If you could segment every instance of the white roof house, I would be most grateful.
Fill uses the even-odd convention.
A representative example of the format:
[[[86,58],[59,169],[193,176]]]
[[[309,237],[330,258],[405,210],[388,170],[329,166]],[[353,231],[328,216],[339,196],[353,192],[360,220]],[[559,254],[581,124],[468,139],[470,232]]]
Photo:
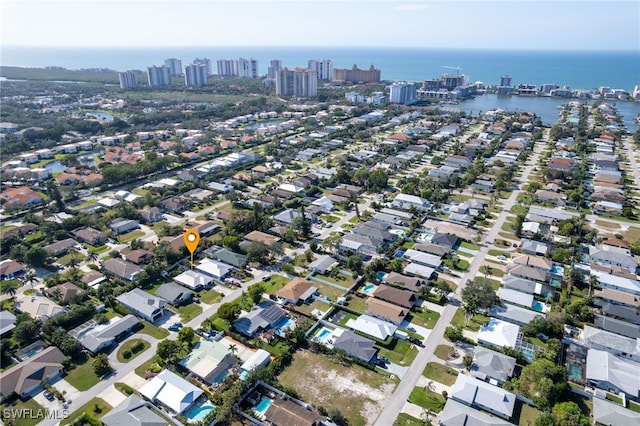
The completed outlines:
[[[412,249],[407,249],[404,254],[404,257],[416,263],[431,267],[438,268],[442,263],[441,257],[439,256],[427,253]]]
[[[515,290],[507,288],[502,287],[498,289],[498,294],[501,299],[506,302],[510,302],[522,306],[527,307],[531,307],[533,302],[533,295],[525,293]]]
[[[264,366],[270,362],[270,353],[263,349],[259,349],[253,353],[241,366],[241,370],[247,371],[251,371],[256,368],[260,366]]]
[[[413,207],[420,209],[428,209],[431,203],[427,200],[417,196],[400,193],[393,199],[392,206],[396,208],[407,210]]]
[[[516,395],[503,389],[465,374],[459,374],[451,392],[451,398],[462,403],[488,411],[498,416],[508,419],[512,416],[516,400]]]
[[[599,284],[603,287],[621,291],[637,295],[640,295],[640,281],[624,277],[614,275],[591,268],[591,275],[596,276]]]
[[[628,397],[637,398],[640,394],[640,364],[630,361],[624,360],[615,356],[608,352],[594,349],[589,349],[587,356],[586,369],[586,379],[592,384],[599,388],[617,393],[621,391],[625,393]]]
[[[154,403],[160,403],[179,415],[186,410],[202,395],[203,391],[189,382],[169,370],[164,370],[148,382],[139,390],[141,394]]]
[[[603,349],[615,355],[620,356],[640,362],[640,338],[635,339],[626,337],[607,331],[585,325],[580,336],[580,340],[583,345],[595,349]]]
[[[207,287],[214,279],[209,276],[194,270],[187,270],[182,273],[174,278],[174,281],[177,283],[193,290],[197,289],[201,287]]]
[[[355,319],[349,319],[345,325],[350,328],[384,341],[389,336],[394,334],[397,329],[397,326],[389,322],[367,315],[361,315]]]
[[[324,196],[312,202],[312,205],[315,205],[328,212],[329,211],[333,210],[334,206],[333,202],[328,198]]]
[[[404,268],[404,273],[415,275],[428,279],[435,273],[435,269],[430,267],[414,263],[411,263]]]
[[[520,328],[519,326],[511,323],[493,318],[491,318],[488,324],[479,328],[477,335],[478,342],[483,343],[489,346],[498,347],[508,347],[515,348],[517,341]]]
[[[233,267],[225,263],[210,259],[204,258],[195,268],[196,270],[216,279],[220,280],[227,276],[231,271]]]

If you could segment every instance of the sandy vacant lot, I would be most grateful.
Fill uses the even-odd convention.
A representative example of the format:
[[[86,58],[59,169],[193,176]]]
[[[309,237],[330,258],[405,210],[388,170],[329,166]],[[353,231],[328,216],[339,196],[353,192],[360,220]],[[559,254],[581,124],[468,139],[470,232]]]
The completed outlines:
[[[327,409],[337,408],[346,416],[352,425],[372,425],[382,410],[385,403],[389,398],[396,386],[396,382],[390,379],[388,375],[382,375],[354,364],[349,367],[334,363],[329,357],[306,351],[298,351],[295,355],[292,364],[280,375],[279,380],[283,384],[296,390],[303,400],[317,406],[321,406]]]

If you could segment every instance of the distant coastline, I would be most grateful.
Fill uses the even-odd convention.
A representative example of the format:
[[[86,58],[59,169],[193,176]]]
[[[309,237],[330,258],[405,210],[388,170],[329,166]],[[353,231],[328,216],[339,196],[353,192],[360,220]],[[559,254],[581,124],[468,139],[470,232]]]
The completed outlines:
[[[560,86],[589,90],[604,86],[632,92],[635,85],[640,84],[640,54],[636,51],[526,51],[416,48],[326,47],[228,47],[78,48],[2,47],[2,65],[32,67],[60,66],[70,69],[95,68],[106,68],[114,70],[138,69],[145,70],[149,66],[161,64],[166,58],[175,57],[187,64],[196,57],[207,57],[215,63],[217,58],[254,57],[259,61],[259,74],[266,74],[269,59],[276,58],[283,60],[283,65],[289,67],[306,66],[307,60],[327,58],[332,60],[335,68],[350,67],[355,63],[362,68],[373,64],[382,71],[382,80],[422,81],[452,71],[444,66],[460,67],[462,73],[469,77],[470,82],[481,81],[488,85],[498,84],[501,75],[512,75],[514,85],[528,83],[538,85],[554,83]]]

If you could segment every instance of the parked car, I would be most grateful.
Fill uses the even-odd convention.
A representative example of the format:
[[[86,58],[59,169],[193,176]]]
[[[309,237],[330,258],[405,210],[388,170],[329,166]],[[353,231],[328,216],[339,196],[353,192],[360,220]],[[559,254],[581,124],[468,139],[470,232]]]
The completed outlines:
[[[46,390],[45,390],[43,394],[43,395],[47,400],[52,401],[54,400],[54,397],[52,393]]]
[[[175,324],[171,324],[168,328],[169,331],[179,331],[181,327],[182,329],[182,324],[180,323],[173,323]]]

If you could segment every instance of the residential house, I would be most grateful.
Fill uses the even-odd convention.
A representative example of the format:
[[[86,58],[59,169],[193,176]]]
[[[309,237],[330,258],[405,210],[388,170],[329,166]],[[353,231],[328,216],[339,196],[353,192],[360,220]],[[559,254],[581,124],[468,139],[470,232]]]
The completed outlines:
[[[171,423],[162,416],[161,412],[152,404],[145,401],[134,393],[127,398],[104,415],[100,420],[105,426],[165,426]]]
[[[170,304],[174,306],[177,306],[191,301],[193,296],[193,291],[187,290],[183,287],[176,284],[170,283],[163,284],[156,290],[155,295],[165,300]]]
[[[607,288],[594,292],[594,304],[600,308],[604,314],[610,317],[614,317],[640,325],[640,296],[622,292]]]
[[[445,247],[451,250],[457,245],[459,241],[458,237],[454,235],[437,232],[432,236],[430,241],[432,245],[433,244],[440,246]]]
[[[89,227],[85,227],[83,228],[78,228],[73,231],[72,232],[74,236],[83,242],[96,246],[104,245],[108,240],[107,235],[96,229]]]
[[[542,189],[536,191],[535,196],[536,200],[545,203],[549,203],[554,206],[558,207],[565,206],[567,198],[566,195],[559,193]]]
[[[118,277],[128,281],[133,281],[138,274],[142,272],[142,268],[132,263],[122,259],[118,258],[114,258],[106,261],[102,264],[103,269],[112,274]]]
[[[153,253],[151,251],[144,249],[137,249],[131,251],[124,256],[126,260],[135,264],[140,264],[148,262],[153,257]]]
[[[289,303],[296,304],[303,303],[309,300],[315,293],[317,289],[313,282],[298,277],[291,280],[290,282],[277,292],[277,296]]]
[[[135,220],[131,220],[123,218],[117,218],[112,221],[109,226],[112,232],[116,235],[124,234],[135,229],[139,229],[140,225],[139,221]]]
[[[0,336],[1,336],[9,332],[15,328],[16,318],[14,314],[7,310],[2,310],[0,313]]]
[[[629,426],[640,424],[640,413],[631,410],[609,400],[596,397],[592,397],[592,415],[595,425],[602,426],[620,425]]]
[[[244,236],[244,239],[251,242],[261,242],[267,245],[271,245],[272,244],[280,241],[280,238],[260,231],[252,231]]]
[[[637,362],[640,362],[640,339],[634,339],[626,337],[610,332],[585,325],[578,338],[578,342],[583,346],[593,349],[603,350],[608,352],[615,356]]]
[[[606,351],[593,349],[589,349],[587,356],[586,367],[586,377],[589,384],[597,388],[616,394],[624,393],[627,399],[638,401],[640,397],[640,363],[633,362],[628,360],[621,359]]]
[[[346,324],[346,326],[352,329],[368,335],[380,340],[385,341],[389,336],[393,336],[396,331],[398,326],[387,321],[365,314],[359,316],[355,319],[349,319]]]
[[[333,268],[338,265],[338,261],[332,257],[328,255],[317,255],[317,258],[307,266],[308,269],[316,273],[323,274],[329,271]]]
[[[164,214],[160,208],[156,207],[150,207],[141,211],[141,215],[142,219],[145,223],[152,223],[164,220]]]
[[[438,256],[426,253],[412,249],[407,249],[405,252],[403,257],[409,260],[413,263],[415,263],[437,269],[441,266],[442,262],[441,258]]]
[[[62,364],[66,357],[56,346],[50,346],[32,357],[0,373],[0,395],[5,396],[15,393],[22,399],[26,399],[41,389],[43,383],[47,383],[61,376],[64,368]]]
[[[519,306],[508,303],[504,303],[501,305],[495,305],[491,307],[489,313],[491,317],[510,322],[511,323],[522,326],[527,325],[536,318],[544,318],[544,315],[538,312]]]
[[[53,318],[66,312],[67,309],[38,293],[29,295],[23,294],[16,296],[15,309],[20,312],[29,314],[34,319],[44,321],[48,319]]]
[[[6,259],[0,262],[0,279],[5,280],[10,280],[15,279],[21,276],[25,273],[25,266],[17,262],[10,259]]]
[[[472,190],[473,190],[486,193],[492,193],[494,189],[494,184],[492,181],[486,180],[482,180],[478,179],[472,184],[471,185]]]
[[[230,276],[233,267],[225,263],[218,261],[214,259],[204,258],[195,268],[195,270],[204,274],[216,280],[221,281]]]
[[[633,254],[631,254],[629,250],[608,245],[600,244],[598,245],[589,247],[589,251],[588,258],[593,262],[609,266],[617,266],[628,270],[634,274],[638,268],[638,261]]]
[[[461,403],[451,398],[448,398],[444,408],[439,415],[439,426],[459,426],[463,425],[468,426],[508,426],[513,424],[504,420],[477,410],[467,405]]]
[[[216,341],[201,339],[193,348],[187,357],[182,360],[178,363],[209,385],[219,384],[233,367],[235,367],[239,362],[238,358],[230,351],[228,346]]]
[[[409,309],[378,299],[370,297],[366,302],[367,306],[366,314],[386,320],[390,321],[394,324],[399,325],[403,322],[409,313]]]
[[[12,187],[6,189],[0,193],[0,198],[5,200],[5,208],[9,206],[26,206],[24,207],[35,205],[41,203],[43,200],[42,196],[28,187]]]
[[[213,221],[206,221],[201,223],[193,228],[199,233],[201,237],[205,237],[213,235],[221,230],[222,226],[217,223]]]
[[[174,373],[165,369],[149,381],[144,384],[139,390],[142,395],[153,403],[167,408],[172,412],[176,414],[180,414],[184,412],[194,404],[202,394],[202,390]]]
[[[495,381],[499,384],[505,383],[508,379],[512,377],[515,369],[516,359],[498,352],[479,346],[474,346],[473,363],[470,369],[470,374],[479,379],[485,381]]]
[[[421,277],[427,280],[437,277],[437,274],[435,268],[427,266],[417,263],[411,263],[404,267],[403,272],[411,275]]]
[[[452,167],[456,167],[462,169],[464,169],[472,165],[472,160],[467,157],[460,155],[454,155],[446,158],[444,162],[446,166]]]
[[[293,221],[297,218],[302,218],[303,214],[302,212],[296,209],[286,209],[281,212],[273,216],[275,222],[285,225],[291,225]],[[304,217],[312,223],[316,223],[318,217],[314,214],[305,211]]]
[[[265,420],[272,425],[284,425],[317,426],[323,424],[323,416],[308,407],[308,405],[303,406],[295,402],[292,398],[276,398],[269,406],[264,414]]]
[[[213,280],[213,278],[207,275],[194,270],[186,270],[174,278],[175,282],[192,290],[197,290],[209,287],[209,286]]]
[[[495,348],[501,348],[506,347],[515,348],[518,340],[518,336],[520,332],[520,326],[494,318],[490,318],[488,325],[481,326],[477,334],[478,342],[487,346]]]
[[[397,208],[403,210],[408,210],[412,208],[412,207],[418,210],[427,210],[431,207],[431,203],[427,200],[417,196],[400,193],[394,199],[392,203],[392,207]]]
[[[102,282],[106,280],[106,277],[98,271],[91,270],[85,273],[80,277],[81,281],[86,284],[90,287],[95,287]]]
[[[396,272],[391,272],[385,276],[382,280],[383,282],[391,285],[398,286],[402,287],[410,291],[419,292],[421,288],[428,284],[428,278],[424,278],[426,279],[410,276],[406,276]]]
[[[634,339],[640,339],[640,325],[624,320],[615,319],[615,318],[598,314],[594,314],[593,322],[596,327],[617,334]]]
[[[119,295],[116,299],[125,307],[136,315],[153,323],[154,323],[164,315],[166,307],[166,301],[158,297],[152,295],[138,288],[134,288],[133,290]]]
[[[334,338],[333,347],[336,349],[343,350],[347,355],[368,363],[372,363],[375,358],[378,350],[375,347],[375,342],[369,339],[354,333],[349,330],[344,330],[341,334]],[[335,330],[333,335],[336,335]]]
[[[70,303],[74,298],[84,294],[84,290],[76,285],[70,282],[65,282],[65,283],[54,286],[47,289],[46,292],[47,296],[51,297],[55,299],[64,304]]]
[[[380,245],[377,241],[365,236],[350,233],[343,236],[338,247],[339,254],[344,255],[359,254],[367,256],[373,256],[377,254],[377,249]]]
[[[415,292],[400,289],[386,285],[378,285],[372,294],[373,297],[405,308],[411,308],[417,301],[418,298]]]
[[[96,353],[110,346],[131,332],[132,329],[139,325],[139,320],[133,315],[130,314],[123,317],[113,317],[107,324],[101,325],[89,331],[82,337],[77,337],[85,348],[94,353]]]
[[[385,247],[389,243],[393,241],[397,236],[388,231],[388,225],[377,222],[369,221],[368,222],[358,225],[352,230],[353,234],[369,238],[375,242],[377,247]]]
[[[575,168],[576,165],[574,160],[569,158],[559,157],[553,157],[549,159],[548,166],[549,170],[565,171],[569,171]]]
[[[276,304],[270,301],[264,301],[253,307],[250,312],[240,318],[233,324],[233,328],[240,333],[249,337],[254,337],[260,332],[268,329],[274,326],[286,317],[286,311]]]
[[[521,244],[520,248],[523,253],[539,256],[543,256],[547,254],[548,248],[548,244],[538,241],[522,238],[521,240]]]
[[[459,374],[450,394],[451,398],[461,403],[472,407],[481,409],[508,420],[512,417],[515,406],[516,399],[516,395],[503,389],[465,374]]]
[[[233,266],[239,269],[243,268],[247,263],[247,258],[245,255],[234,252],[229,250],[225,248],[220,248],[210,253],[211,257],[225,263]]]
[[[164,211],[169,212],[181,212],[185,209],[186,201],[182,197],[176,196],[172,196],[167,198],[163,199],[159,202],[160,206]]]
[[[195,183],[202,180],[206,177],[206,173],[195,169],[190,169],[188,170],[184,170],[178,173],[177,177],[181,180]]]

